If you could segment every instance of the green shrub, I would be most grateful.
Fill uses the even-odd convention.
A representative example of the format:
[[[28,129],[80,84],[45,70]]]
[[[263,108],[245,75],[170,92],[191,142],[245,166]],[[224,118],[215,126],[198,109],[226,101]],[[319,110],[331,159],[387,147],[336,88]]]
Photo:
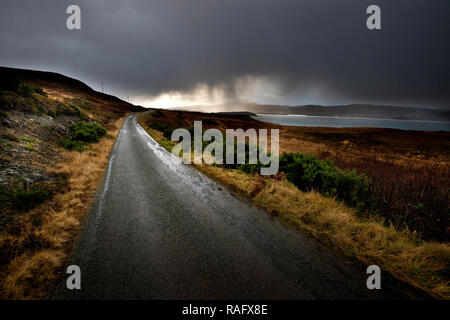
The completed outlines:
[[[106,129],[101,126],[96,122],[90,122],[92,123],[84,122],[79,122],[70,128],[72,139],[77,140],[88,142],[98,142],[101,137],[105,136],[107,132]]]
[[[48,191],[39,188],[35,188],[28,190],[27,184],[24,179],[22,186],[18,185],[12,190],[0,189],[0,204],[3,206],[10,206],[21,211],[27,211],[31,209],[49,199],[50,199],[51,195]]]
[[[21,84],[18,89],[18,91],[17,93],[21,96],[25,98],[32,98],[34,94],[35,91],[34,91],[33,87],[25,84]]]
[[[89,144],[98,142],[101,138],[105,136],[107,132],[106,129],[101,126],[95,122],[78,122],[70,128],[70,132],[69,137],[60,141],[59,144],[65,148],[70,150],[83,151],[85,146]]]
[[[69,107],[73,109],[75,113],[76,114],[80,115],[81,113],[81,112],[80,108],[76,105],[72,103],[69,103]]]
[[[150,128],[157,130],[162,132],[165,138],[170,140],[172,135],[172,133],[174,130],[170,125],[163,123],[162,123],[155,121],[150,126]]]
[[[90,103],[82,99],[77,98],[73,98],[75,99],[72,99],[72,102],[78,106],[79,108],[87,110],[90,110],[92,107]]]
[[[29,210],[49,199],[50,195],[48,191],[46,191],[39,189],[26,190],[18,188],[13,194],[14,203],[17,209],[24,211]]]
[[[36,86],[31,86],[31,87],[35,93],[36,93],[45,97],[47,97],[48,96],[46,92],[41,88]]]
[[[328,196],[334,196],[352,206],[360,206],[365,205],[369,198],[368,193],[369,179],[365,176],[356,174],[355,170],[349,171],[340,169],[334,166],[329,160],[325,161],[319,160],[310,154],[290,153],[285,153],[280,157],[279,170],[285,172],[286,178],[301,190],[306,191],[315,190]]]
[[[36,142],[36,139],[34,138],[22,137],[21,140],[25,142],[32,143]]]
[[[248,160],[243,164],[239,165],[236,166],[236,168],[246,173],[251,174],[258,174],[260,173],[260,169],[264,167],[260,161],[259,162],[259,158],[257,164],[250,164],[249,165]]]
[[[54,112],[56,116],[63,115],[69,115],[67,116],[75,115],[76,113],[73,108],[70,107],[62,103],[56,103],[54,106]]]
[[[82,141],[72,140],[70,138],[68,139],[63,139],[59,141],[59,145],[69,150],[73,150],[78,151],[80,152],[84,150],[87,143]]]
[[[34,151],[35,149],[33,145],[29,144],[28,144],[24,146],[24,148],[30,151]]]
[[[369,179],[363,175],[357,175],[355,171],[342,170],[334,166],[332,162],[319,160],[310,154],[292,153],[284,153],[279,159],[279,172],[284,172],[287,179],[301,190],[306,191],[315,190],[327,196],[335,197],[340,200],[348,204],[362,209],[369,208],[371,201],[369,194]],[[248,160],[246,156],[246,163],[241,165],[236,166],[238,169],[251,174],[258,174],[263,166],[258,160],[258,164],[248,164]]]

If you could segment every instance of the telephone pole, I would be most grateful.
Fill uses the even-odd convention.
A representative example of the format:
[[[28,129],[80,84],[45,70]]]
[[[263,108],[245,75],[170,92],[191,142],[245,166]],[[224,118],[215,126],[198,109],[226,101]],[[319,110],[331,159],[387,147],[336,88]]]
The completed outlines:
[[[102,93],[104,93],[104,85],[102,81],[101,86]]]

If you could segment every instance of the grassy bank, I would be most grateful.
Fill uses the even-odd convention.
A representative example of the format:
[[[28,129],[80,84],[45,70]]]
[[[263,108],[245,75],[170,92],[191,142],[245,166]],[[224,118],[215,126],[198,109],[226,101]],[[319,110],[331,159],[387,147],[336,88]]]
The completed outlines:
[[[196,165],[197,169],[221,183],[231,188],[249,199],[259,206],[265,208],[269,214],[277,217],[283,222],[308,235],[346,257],[357,260],[365,265],[376,264],[396,278],[409,284],[439,299],[450,299],[449,277],[450,271],[450,248],[447,243],[439,243],[422,240],[419,234],[390,225],[379,217],[358,214],[357,210],[349,207],[333,198],[327,197],[314,191],[302,192],[284,177],[271,178],[248,174],[239,170],[225,168],[216,166]],[[141,117],[138,121],[156,141],[170,151],[174,143],[168,140],[162,132],[148,127],[149,118]]]
[[[5,299],[33,299],[45,297],[47,291],[64,271],[74,247],[75,240],[80,230],[82,222],[89,207],[92,196],[96,191],[108,162],[108,158],[124,118],[121,118],[109,127],[108,134],[98,142],[91,144],[84,152],[64,150],[61,146],[62,159],[54,168],[50,169],[51,173],[64,178],[64,182],[57,193],[50,199],[38,205],[28,212],[17,217],[18,222],[17,227],[1,234],[0,241],[2,264],[0,272],[0,279],[1,297]]]

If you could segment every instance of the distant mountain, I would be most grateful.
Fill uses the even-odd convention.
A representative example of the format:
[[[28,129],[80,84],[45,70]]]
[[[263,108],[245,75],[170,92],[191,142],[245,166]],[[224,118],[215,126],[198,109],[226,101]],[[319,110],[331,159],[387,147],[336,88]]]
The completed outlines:
[[[173,108],[175,110],[181,110],[203,112],[209,113],[228,112],[246,112],[260,114],[287,114],[317,116],[342,117],[358,117],[415,120],[450,121],[450,110],[444,110],[423,108],[375,105],[358,104],[331,106],[308,105],[300,106],[261,105],[260,104],[244,101],[237,101],[235,102],[217,105],[197,106],[192,106]]]

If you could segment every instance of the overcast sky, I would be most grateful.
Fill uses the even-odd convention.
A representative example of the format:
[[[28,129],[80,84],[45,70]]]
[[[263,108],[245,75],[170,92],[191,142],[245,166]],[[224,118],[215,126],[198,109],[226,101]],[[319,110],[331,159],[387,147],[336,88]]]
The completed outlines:
[[[450,0],[444,0],[224,0],[149,0],[145,1],[97,0],[84,1],[22,0],[0,0],[0,65],[54,71],[80,79],[96,89],[104,82],[106,91],[123,97],[130,96],[133,102],[149,105],[153,103],[164,106],[203,103],[218,103],[226,100],[244,99],[273,104],[310,104],[375,103],[450,108]],[[382,12],[382,31],[371,31],[366,28],[366,8],[372,4],[380,5]],[[69,31],[66,27],[66,9],[71,3],[81,6],[82,31]]]

